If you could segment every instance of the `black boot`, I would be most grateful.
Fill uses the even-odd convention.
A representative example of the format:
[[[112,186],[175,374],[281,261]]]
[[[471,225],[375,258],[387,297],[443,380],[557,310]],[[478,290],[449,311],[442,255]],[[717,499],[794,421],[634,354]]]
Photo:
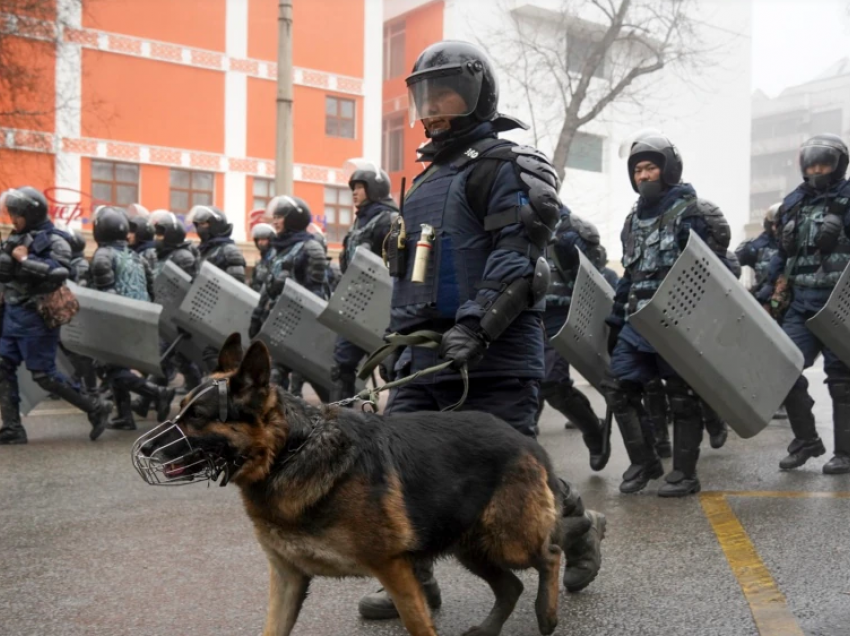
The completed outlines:
[[[15,384],[17,380],[16,371],[0,364],[0,418],[2,418],[2,428],[0,428],[0,445],[26,444],[28,440],[26,432],[21,423],[18,401],[14,397],[18,394],[17,383],[13,388],[7,380],[7,375],[13,375]]]
[[[605,454],[604,449],[602,423],[594,412],[588,398],[571,384],[561,383],[548,386],[542,390],[542,395],[549,404],[560,412],[580,430],[585,444],[589,452],[591,470],[598,471],[604,469],[610,458],[610,450]]]
[[[803,465],[811,458],[823,455],[826,451],[822,441],[818,436],[812,409],[814,402],[808,393],[805,385],[801,386],[797,383],[790,391],[784,403],[795,438],[788,447],[788,455],[780,461],[780,469],[785,470],[795,469]]]
[[[832,475],[850,473],[850,383],[829,383],[829,389],[833,404],[834,444],[834,456],[823,467],[823,473]]]
[[[107,427],[109,416],[112,410],[112,402],[102,397],[86,396],[77,391],[74,387],[66,382],[59,376],[53,376],[42,373],[33,373],[33,379],[46,391],[54,393],[67,402],[86,413],[92,427],[89,436],[92,441],[96,440]]]
[[[626,494],[635,493],[644,489],[650,480],[663,476],[663,468],[652,446],[647,444],[638,415],[638,409],[642,409],[640,387],[631,383],[615,381],[609,395],[609,401],[622,436],[631,465],[623,475],[620,491]]]
[[[356,375],[354,371],[340,369],[338,365],[334,365],[331,370],[331,379],[333,382],[329,395],[329,399],[332,403],[340,401],[353,396],[357,393],[356,388]],[[538,416],[540,411],[542,409],[538,409]]]
[[[158,422],[162,422],[167,420],[170,414],[172,402],[176,392],[174,388],[162,387],[150,382],[143,381],[132,389],[140,395],[150,400],[156,410]]]
[[[716,449],[722,448],[726,443],[728,436],[728,429],[726,424],[708,404],[700,399],[700,404],[703,424],[708,434],[711,448]]]
[[[643,404],[651,425],[654,440],[653,444],[658,457],[666,459],[672,457],[672,449],[668,427],[669,411],[667,398],[662,380],[657,378],[644,385]]]
[[[358,607],[361,617],[368,619],[375,620],[399,618],[398,612],[390,596],[384,589],[380,589],[361,598]],[[428,605],[433,610],[440,608],[442,602],[440,589],[433,573],[433,562],[428,561],[414,563],[414,574],[421,585]]]
[[[686,384],[679,377],[668,381],[669,397],[674,423],[673,471],[666,476],[665,482],[657,493],[661,497],[681,497],[698,493],[701,487],[696,470],[703,433],[702,414],[700,407],[700,400]]]
[[[114,387],[113,392],[117,412],[117,416],[109,422],[108,428],[116,430],[125,430],[130,431],[138,429],[135,423],[131,406],[131,397],[129,391]]]

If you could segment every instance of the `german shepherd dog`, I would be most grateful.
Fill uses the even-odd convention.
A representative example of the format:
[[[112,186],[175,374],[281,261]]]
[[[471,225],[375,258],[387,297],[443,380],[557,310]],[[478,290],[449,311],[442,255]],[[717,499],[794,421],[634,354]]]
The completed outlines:
[[[332,407],[316,408],[270,384],[271,359],[265,345],[255,341],[244,356],[238,334],[233,334],[220,351],[217,370],[183,400],[180,415],[140,438],[134,450],[136,467],[146,462],[160,471],[160,482],[224,478],[238,485],[258,539],[270,562],[270,596],[264,636],[287,636],[293,630],[312,577],[368,576],[377,578],[394,601],[406,629],[412,636],[437,636],[421,587],[414,574],[414,562],[450,555],[490,585],[497,600],[483,623],[465,633],[471,636],[498,636],[524,588],[511,570],[534,568],[540,573],[535,611],[541,634],[551,634],[556,628],[561,557],[568,532],[562,518],[562,487],[543,448],[494,416],[477,412],[441,413],[433,412],[385,416]]]

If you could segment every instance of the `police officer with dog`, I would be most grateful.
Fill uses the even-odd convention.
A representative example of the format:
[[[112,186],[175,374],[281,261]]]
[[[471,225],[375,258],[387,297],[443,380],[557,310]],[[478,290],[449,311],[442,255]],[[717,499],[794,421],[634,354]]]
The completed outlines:
[[[682,182],[683,163],[679,152],[670,140],[654,130],[637,137],[632,145],[627,163],[631,185],[640,197],[625,222],[622,234],[624,274],[617,288],[613,312],[608,318],[612,377],[607,396],[622,435],[631,464],[624,474],[620,489],[622,493],[634,493],[644,489],[649,481],[661,477],[664,471],[651,438],[647,438],[641,425],[642,395],[647,385],[659,379],[663,380],[674,424],[673,469],[657,493],[663,497],[680,497],[698,493],[701,487],[696,471],[703,431],[701,400],[691,388],[635,329],[629,321],[629,316],[639,310],[650,300],[685,247],[692,229],[725,262],[730,236],[730,229],[721,211],[714,205],[698,197],[692,185]],[[666,422],[657,422],[658,433],[666,429]]]
[[[41,388],[63,399],[87,414],[91,425],[90,440],[96,440],[105,429],[112,406],[111,402],[95,396],[84,395],[57,370],[56,361],[60,327],[45,322],[52,319],[51,312],[56,310],[51,301],[61,300],[59,291],[68,279],[71,258],[70,235],[55,228],[48,216],[48,204],[44,194],[29,186],[9,190],[0,197],[0,209],[5,210],[11,218],[14,230],[0,249],[0,282],[5,285],[2,335],[0,339],[0,416],[2,420],[0,431],[0,444],[27,444],[27,436],[20,419],[20,395],[16,369],[23,363]]]
[[[490,59],[474,45],[458,41],[442,41],[427,47],[420,55],[407,79],[413,118],[421,121],[430,142],[419,150],[420,158],[431,165],[412,184],[387,239],[388,265],[394,279],[390,331],[403,335],[441,333],[439,348],[408,346],[386,369],[397,379],[450,360],[452,368],[391,389],[385,413],[439,410],[459,403],[465,390],[460,371],[468,367],[468,391],[462,408],[488,412],[500,417],[524,435],[535,437],[540,382],[544,376],[544,331],[540,322],[550,273],[543,253],[562,212],[556,173],[544,155],[535,149],[499,139],[497,134],[526,126],[498,112],[499,89]],[[567,546],[564,585],[570,592],[585,588],[595,577],[601,562],[599,547],[604,531],[604,516],[584,509],[577,492],[563,483],[564,513],[580,526],[579,538]],[[382,590],[360,599],[360,615],[374,619],[399,616],[388,594]],[[440,607],[442,597],[430,562],[418,562],[414,568],[431,608]]]
[[[799,161],[803,182],[782,201],[779,225],[779,245],[770,267],[770,283],[778,287],[780,277],[793,289],[792,299],[782,324],[783,329],[804,355],[804,369],[812,366],[819,353],[823,355],[826,380],[833,405],[834,455],[823,467],[823,474],[850,474],[850,367],[842,361],[807,328],[806,321],[814,316],[827,302],[850,259],[850,183],[845,178],[848,165],[848,148],[841,139],[831,133],[813,136],[801,146]],[[827,450],[817,432],[813,410],[814,401],[808,393],[808,379],[802,373],[785,399],[785,407],[794,437],[788,448],[788,455],[780,461],[780,469],[788,470],[800,467],[811,458],[823,455]]]
[[[358,247],[362,247],[381,257],[384,241],[389,232],[392,218],[398,211],[398,207],[389,194],[391,186],[388,174],[369,162],[352,160],[355,165],[349,180],[349,186],[352,191],[352,199],[356,210],[354,224],[343,240],[343,248],[339,258],[341,273],[345,273]],[[331,401],[337,401],[354,395],[357,368],[367,352],[340,335],[336,341],[334,351],[334,365],[332,369],[332,377],[334,384],[330,397]]]

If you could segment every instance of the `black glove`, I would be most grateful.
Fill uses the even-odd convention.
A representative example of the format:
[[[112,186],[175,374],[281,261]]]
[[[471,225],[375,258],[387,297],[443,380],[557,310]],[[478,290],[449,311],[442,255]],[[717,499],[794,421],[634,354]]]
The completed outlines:
[[[249,328],[248,334],[251,339],[255,338],[260,331],[262,326],[262,322],[260,319],[252,317]]]
[[[465,364],[472,367],[483,358],[488,345],[483,335],[466,324],[460,322],[443,334],[438,354],[442,358],[453,361],[452,368],[459,369]]]
[[[617,326],[609,324],[608,338],[607,343],[607,348],[609,355],[612,355],[615,348],[617,344],[619,335],[622,329],[622,325],[617,325]]]

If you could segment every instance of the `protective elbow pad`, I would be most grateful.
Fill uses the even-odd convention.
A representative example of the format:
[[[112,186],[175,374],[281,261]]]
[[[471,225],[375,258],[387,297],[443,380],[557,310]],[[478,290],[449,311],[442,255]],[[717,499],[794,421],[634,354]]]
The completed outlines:
[[[486,309],[485,313],[480,322],[481,329],[489,341],[496,340],[522,312],[528,309],[533,286],[531,281],[526,278],[519,278],[507,286]]]

